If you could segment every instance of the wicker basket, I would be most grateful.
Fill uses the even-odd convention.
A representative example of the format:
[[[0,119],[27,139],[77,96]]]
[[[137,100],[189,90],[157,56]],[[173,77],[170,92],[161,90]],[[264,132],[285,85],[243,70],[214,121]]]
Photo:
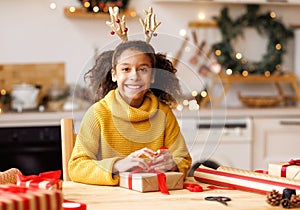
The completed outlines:
[[[283,100],[284,99],[280,96],[242,96],[239,92],[238,94],[239,100],[245,105],[251,107],[273,107],[279,105]]]

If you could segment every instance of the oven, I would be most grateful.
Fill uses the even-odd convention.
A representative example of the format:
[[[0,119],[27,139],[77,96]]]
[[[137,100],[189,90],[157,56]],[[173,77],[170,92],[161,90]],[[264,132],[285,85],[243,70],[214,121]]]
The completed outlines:
[[[14,126],[0,128],[0,171],[4,171],[10,168],[18,168],[23,174],[27,175],[36,174],[47,171],[54,170],[62,170],[61,145],[61,136],[60,125],[53,125],[49,126],[44,125],[42,126],[32,126],[12,127]]]
[[[190,117],[183,117],[178,120],[184,137],[186,141],[189,151],[192,157],[194,167],[204,162],[214,166],[223,165],[243,169],[250,170],[252,169],[251,160],[251,152],[252,148],[251,144],[252,140],[252,118],[212,118]]]

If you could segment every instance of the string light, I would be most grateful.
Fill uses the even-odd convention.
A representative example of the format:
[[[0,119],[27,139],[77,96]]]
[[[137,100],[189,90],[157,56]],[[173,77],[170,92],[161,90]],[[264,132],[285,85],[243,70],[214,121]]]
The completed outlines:
[[[55,8],[56,10],[56,3],[52,2],[51,4],[50,2],[50,9],[54,10]]]
[[[183,100],[182,104],[183,102],[183,105],[187,106],[189,103],[189,101],[187,100]]]
[[[242,58],[242,54],[240,53],[236,53],[236,57],[235,55],[236,59],[241,59]]]
[[[70,7],[69,10],[72,14],[73,13],[76,11],[76,8],[74,7]]]
[[[203,98],[207,97],[208,94],[206,90],[203,90],[203,92],[202,90],[200,94],[202,98],[203,96]]]
[[[248,75],[248,71],[247,70],[243,70],[242,75],[242,76],[247,77]]]
[[[196,97],[198,95],[197,91],[192,91],[191,95],[194,97]]]
[[[222,53],[222,51],[218,49],[219,50],[215,50],[215,54],[216,56],[220,56]]]
[[[265,71],[264,75],[266,76],[264,77],[270,77],[271,74],[270,71]]]
[[[274,19],[275,17],[276,19],[276,14],[273,10],[271,13],[270,11],[270,17]]]
[[[277,45],[276,43],[276,47],[275,45],[276,50],[281,50],[281,48],[282,48],[280,43],[278,43]]]
[[[205,20],[206,16],[205,13],[201,12],[198,14],[198,19],[201,20]]]
[[[225,73],[228,75],[232,75],[233,72],[232,69],[226,69]]]
[[[183,110],[183,106],[180,104],[178,104],[176,108],[178,111],[182,111]]]

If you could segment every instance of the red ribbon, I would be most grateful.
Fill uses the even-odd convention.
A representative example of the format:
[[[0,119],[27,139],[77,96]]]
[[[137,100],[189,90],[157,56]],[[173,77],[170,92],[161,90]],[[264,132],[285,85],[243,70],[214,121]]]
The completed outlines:
[[[282,166],[281,171],[281,177],[286,177],[286,173],[287,169],[288,166],[295,165],[300,166],[300,159],[294,160],[295,159],[291,159],[288,163]]]
[[[183,188],[189,190],[191,192],[203,192],[203,188],[198,184],[194,183],[184,183],[183,186]]]
[[[166,194],[170,194],[167,188],[166,183],[166,175],[163,173],[159,172],[152,170],[154,171],[148,171],[151,173],[156,173],[157,177],[158,185],[159,188],[161,193]],[[129,189],[133,190],[132,189],[132,174],[141,172],[142,171],[144,170],[142,168],[138,168],[134,170],[129,173],[128,180],[128,185]]]
[[[49,185],[50,183],[51,185],[57,183],[61,175],[61,170],[56,170],[58,171],[52,171],[40,173],[39,175],[33,175],[25,176],[21,174],[18,174],[17,177],[21,183],[21,187],[22,186],[22,182],[26,187],[26,183],[24,182],[30,181],[31,188],[32,187],[38,188],[38,185],[35,185],[43,181],[49,181]]]

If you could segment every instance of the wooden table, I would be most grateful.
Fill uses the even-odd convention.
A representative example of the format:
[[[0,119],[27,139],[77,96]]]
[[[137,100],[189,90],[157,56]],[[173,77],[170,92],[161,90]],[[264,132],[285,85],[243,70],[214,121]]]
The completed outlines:
[[[106,210],[116,210],[120,209],[125,210],[129,209],[132,210],[163,210],[167,209],[176,210],[185,210],[183,209],[194,210],[205,209],[205,210],[228,209],[259,210],[257,209],[270,210],[274,210],[274,207],[266,203],[266,196],[264,195],[235,190],[210,190],[206,184],[199,183],[203,188],[205,192],[191,192],[186,189],[170,191],[170,195],[166,195],[159,192],[152,192],[142,193],[119,187],[87,185],[86,184],[76,183],[68,181],[63,183],[63,190],[64,198],[68,200],[80,202],[87,204],[87,210],[97,210],[101,209]],[[204,197],[212,195],[220,195],[229,197],[233,200],[228,203],[228,207],[216,201],[208,201],[204,200]]]

